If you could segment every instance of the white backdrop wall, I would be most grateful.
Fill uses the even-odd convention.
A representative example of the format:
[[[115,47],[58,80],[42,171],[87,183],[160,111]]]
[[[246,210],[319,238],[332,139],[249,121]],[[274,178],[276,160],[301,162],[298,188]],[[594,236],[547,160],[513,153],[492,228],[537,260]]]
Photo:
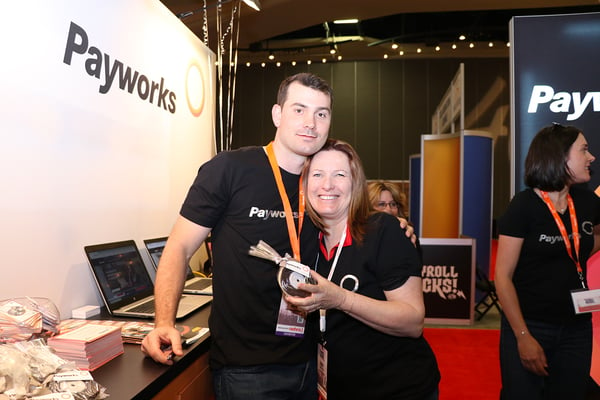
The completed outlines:
[[[48,297],[58,305],[63,318],[70,316],[71,309],[87,304],[102,304],[82,249],[84,245],[134,238],[141,248],[145,238],[168,235],[187,191],[200,165],[214,154],[214,114],[215,100],[214,54],[157,0],[138,0],[52,1],[38,0],[27,2],[0,2],[0,40],[2,51],[0,66],[0,130],[2,137],[0,152],[0,227],[1,258],[0,299],[24,296]]]

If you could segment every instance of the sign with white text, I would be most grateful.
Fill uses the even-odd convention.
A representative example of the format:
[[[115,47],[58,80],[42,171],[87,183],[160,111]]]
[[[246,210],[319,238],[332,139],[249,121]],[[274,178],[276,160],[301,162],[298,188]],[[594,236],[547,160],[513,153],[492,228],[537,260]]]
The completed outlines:
[[[600,80],[598,76],[600,32],[600,13],[574,14],[514,17],[510,23],[512,101],[511,105],[513,141],[511,145],[512,159],[511,189],[512,194],[524,190],[524,163],[531,140],[540,129],[555,122],[565,125],[574,125],[582,130],[588,142],[591,153],[598,157],[600,153],[600,136],[597,131],[600,124]],[[600,185],[600,175],[596,174],[592,178],[589,186],[593,191]]]
[[[474,315],[475,273],[475,240],[470,238],[450,239],[446,238],[440,239],[421,238],[420,241],[423,265],[421,273],[426,314],[426,323],[472,324]]]

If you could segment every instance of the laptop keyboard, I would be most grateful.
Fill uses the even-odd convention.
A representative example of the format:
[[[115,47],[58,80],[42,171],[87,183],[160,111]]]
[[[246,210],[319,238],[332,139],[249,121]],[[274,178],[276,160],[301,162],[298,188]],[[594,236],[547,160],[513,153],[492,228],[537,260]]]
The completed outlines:
[[[205,289],[211,286],[213,281],[209,280],[202,280],[200,281],[196,281],[189,285],[186,285],[186,289],[201,290]]]
[[[128,310],[129,312],[142,313],[153,313],[155,310],[155,304],[154,300],[152,300],[145,303],[143,303]]]

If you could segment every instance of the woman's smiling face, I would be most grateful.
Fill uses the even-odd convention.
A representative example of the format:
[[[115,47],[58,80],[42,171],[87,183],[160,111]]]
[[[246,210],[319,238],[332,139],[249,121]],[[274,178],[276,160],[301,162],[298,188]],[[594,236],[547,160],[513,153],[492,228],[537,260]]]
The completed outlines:
[[[590,168],[590,164],[596,159],[589,151],[587,142],[584,136],[580,133],[575,141],[570,148],[567,159],[567,166],[570,172],[572,184],[583,183],[587,182],[591,179]]]
[[[320,151],[312,158],[307,178],[307,194],[308,200],[316,212],[326,221],[337,221],[347,218],[349,209],[352,191],[352,179],[350,165],[348,157],[345,153],[335,150]]]

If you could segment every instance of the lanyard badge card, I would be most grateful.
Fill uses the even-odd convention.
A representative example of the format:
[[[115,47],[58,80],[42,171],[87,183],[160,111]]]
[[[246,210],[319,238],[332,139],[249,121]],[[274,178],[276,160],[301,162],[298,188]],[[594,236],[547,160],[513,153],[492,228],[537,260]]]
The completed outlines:
[[[576,314],[600,311],[600,289],[590,290],[582,289],[571,291],[571,294]]]
[[[263,241],[261,241],[255,246],[251,246],[249,252],[250,255],[272,261],[279,266],[277,277],[277,282],[283,293],[296,297],[306,297],[311,294],[298,288],[299,283],[317,284],[316,282],[310,275],[310,268],[287,256],[285,257],[280,256],[273,248]],[[298,337],[303,337],[305,328],[305,319],[300,315],[288,309],[287,304],[282,296],[276,330],[276,335]]]

